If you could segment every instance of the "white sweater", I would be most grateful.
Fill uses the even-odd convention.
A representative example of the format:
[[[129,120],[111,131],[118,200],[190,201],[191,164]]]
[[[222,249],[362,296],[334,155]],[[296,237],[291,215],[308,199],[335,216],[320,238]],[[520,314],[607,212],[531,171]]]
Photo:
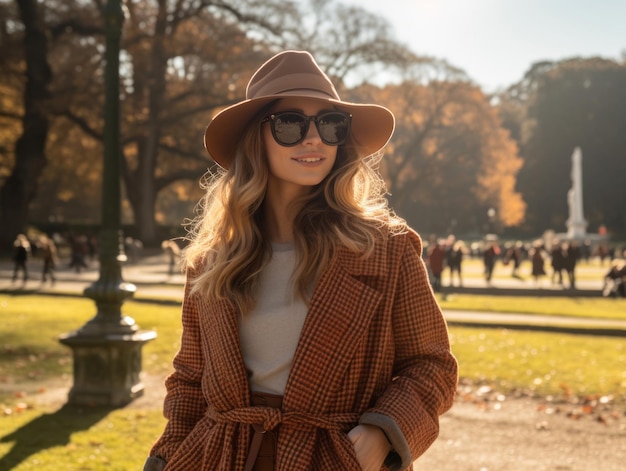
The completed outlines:
[[[294,296],[293,285],[291,278],[295,264],[295,250],[292,244],[273,244],[273,257],[260,275],[256,307],[240,321],[239,331],[242,353],[249,377],[250,387],[254,391],[280,395],[284,393],[293,358],[308,309],[303,300]]]

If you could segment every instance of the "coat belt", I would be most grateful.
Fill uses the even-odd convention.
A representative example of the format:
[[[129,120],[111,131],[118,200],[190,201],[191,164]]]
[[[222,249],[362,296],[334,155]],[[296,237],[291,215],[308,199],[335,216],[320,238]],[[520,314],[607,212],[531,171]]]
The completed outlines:
[[[314,428],[320,428],[328,430],[343,430],[358,422],[359,414],[353,413],[328,414],[318,415],[302,412],[291,411],[285,412],[278,408],[262,406],[251,406],[219,412],[210,406],[208,416],[217,423],[236,423],[252,425],[254,432],[243,471],[252,471],[260,449],[264,434],[272,431],[280,425],[284,425],[299,430],[304,430]]]
[[[262,432],[270,431],[281,425],[292,427],[301,430],[306,430],[312,428],[320,428],[328,430],[343,430],[347,427],[357,423],[360,415],[355,413],[317,414],[295,411],[289,411],[285,412],[277,408],[262,406],[252,406],[248,407],[238,408],[225,411],[218,411],[211,407],[208,413],[209,417],[217,423],[238,423],[252,425],[256,425],[262,427]]]

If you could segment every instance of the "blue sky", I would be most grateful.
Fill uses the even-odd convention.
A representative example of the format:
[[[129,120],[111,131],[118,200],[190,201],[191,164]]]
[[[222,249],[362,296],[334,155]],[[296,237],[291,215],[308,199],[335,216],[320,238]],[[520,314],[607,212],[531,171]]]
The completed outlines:
[[[518,81],[533,62],[544,60],[557,60],[577,56],[599,56],[619,60],[626,49],[626,0],[338,0],[345,4],[354,4],[388,19],[394,28],[396,38],[418,53],[442,58],[466,71],[470,77],[487,91],[492,91]]]

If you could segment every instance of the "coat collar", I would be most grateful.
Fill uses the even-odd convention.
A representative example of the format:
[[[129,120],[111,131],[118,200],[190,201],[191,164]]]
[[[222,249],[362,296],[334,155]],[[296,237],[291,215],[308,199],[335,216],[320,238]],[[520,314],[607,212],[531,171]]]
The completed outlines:
[[[353,276],[383,276],[387,269],[387,252],[388,236],[383,238],[381,235],[376,241],[372,254],[368,258],[351,251],[344,247],[339,249],[335,258],[341,267],[349,274]]]

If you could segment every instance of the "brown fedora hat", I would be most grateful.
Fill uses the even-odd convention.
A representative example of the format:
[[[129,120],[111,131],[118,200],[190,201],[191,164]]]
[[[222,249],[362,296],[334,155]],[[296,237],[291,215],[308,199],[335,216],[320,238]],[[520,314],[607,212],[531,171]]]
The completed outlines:
[[[284,51],[271,58],[257,70],[248,83],[245,100],[224,109],[214,116],[205,131],[204,144],[211,158],[222,167],[227,169],[235,155],[238,143],[247,124],[263,107],[278,99],[289,97],[301,97],[314,98],[331,104],[338,109],[352,114],[351,134],[358,145],[363,149],[364,155],[370,155],[382,149],[388,142],[394,130],[395,123],[393,114],[387,108],[373,104],[358,104],[341,101],[333,84],[307,51]]]

